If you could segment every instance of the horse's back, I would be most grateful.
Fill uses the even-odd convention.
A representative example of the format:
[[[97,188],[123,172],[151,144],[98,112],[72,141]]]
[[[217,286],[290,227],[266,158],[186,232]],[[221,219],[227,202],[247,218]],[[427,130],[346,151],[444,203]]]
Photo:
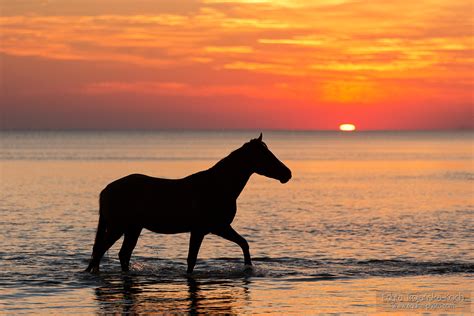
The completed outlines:
[[[121,178],[114,181],[107,185],[103,192],[112,190],[117,191],[125,190],[130,191],[144,190],[155,189],[162,189],[166,187],[177,183],[181,179],[172,179],[158,178],[145,175],[141,174],[131,174]]]
[[[179,180],[165,179],[152,177],[140,174],[132,174],[114,181],[105,187],[100,196],[112,200],[116,203],[136,203],[138,202],[145,203],[152,199],[163,198],[176,191],[179,186]]]

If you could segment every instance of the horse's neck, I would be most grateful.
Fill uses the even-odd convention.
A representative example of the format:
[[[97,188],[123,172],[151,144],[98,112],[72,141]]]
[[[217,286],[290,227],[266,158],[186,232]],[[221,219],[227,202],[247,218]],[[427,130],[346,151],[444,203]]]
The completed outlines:
[[[214,175],[217,181],[216,182],[218,186],[217,190],[222,192],[225,195],[229,195],[229,197],[237,199],[247,183],[250,177],[253,173],[244,161],[244,157],[239,154],[235,154],[237,155],[230,156],[226,158],[213,167]]]

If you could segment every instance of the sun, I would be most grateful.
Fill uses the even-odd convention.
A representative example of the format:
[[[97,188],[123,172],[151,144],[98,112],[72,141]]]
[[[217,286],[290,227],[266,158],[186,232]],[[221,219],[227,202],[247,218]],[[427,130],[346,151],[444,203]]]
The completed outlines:
[[[348,123],[344,123],[339,126],[340,131],[349,132],[355,131],[356,130],[356,126],[353,124]]]

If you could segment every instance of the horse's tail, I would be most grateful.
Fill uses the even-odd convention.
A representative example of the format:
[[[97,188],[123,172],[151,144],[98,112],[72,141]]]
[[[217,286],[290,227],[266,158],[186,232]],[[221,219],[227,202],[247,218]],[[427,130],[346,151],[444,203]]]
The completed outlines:
[[[92,258],[88,267],[85,272],[90,272],[92,269],[94,265],[94,260],[93,260],[96,255],[101,247],[103,242],[104,242],[106,230],[106,225],[104,217],[102,214],[102,212],[104,205],[102,194],[99,201],[99,219],[92,253]]]
[[[103,213],[104,209],[106,206],[104,195],[101,192],[99,200],[99,218],[97,230],[93,249],[93,253],[94,253],[99,249],[100,245],[104,242],[105,238],[106,228],[105,221]]]
[[[96,252],[97,249],[100,243],[103,243],[105,236],[106,228],[104,219],[102,215],[99,215],[99,218],[97,230],[94,244],[93,249],[93,253]]]

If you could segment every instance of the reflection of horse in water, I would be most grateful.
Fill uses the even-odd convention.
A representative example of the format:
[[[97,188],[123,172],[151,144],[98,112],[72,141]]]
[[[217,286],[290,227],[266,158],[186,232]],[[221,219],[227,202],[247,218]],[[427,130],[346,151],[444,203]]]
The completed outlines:
[[[250,281],[246,276],[242,279],[228,279],[208,281],[204,280],[195,280],[190,274],[187,278],[187,282],[183,283],[181,278],[179,280],[168,279],[165,287],[162,278],[156,279],[154,275],[145,277],[141,275],[108,273],[100,276],[99,286],[95,288],[95,299],[98,304],[97,314],[120,314],[124,315],[147,314],[180,314],[201,315],[214,314],[237,315],[241,314],[242,309],[249,305],[250,296],[249,287]],[[213,286],[219,284],[223,286]]]
[[[110,183],[100,194],[100,211],[98,227],[90,263],[86,271],[98,272],[102,255],[124,234],[124,240],[119,254],[122,270],[128,271],[130,258],[142,229],[145,228],[157,233],[169,234],[191,232],[189,251],[187,261],[188,265],[187,272],[192,273],[201,243],[206,234],[212,233],[234,242],[242,248],[246,265],[252,265],[247,241],[232,228],[231,224],[236,213],[236,200],[253,173],[280,180],[284,184],[291,178],[291,171],[273,155],[262,140],[262,135],[257,139],[253,139],[221,160],[208,170],[202,171],[181,179],[161,179],[138,174],[133,174]]]

